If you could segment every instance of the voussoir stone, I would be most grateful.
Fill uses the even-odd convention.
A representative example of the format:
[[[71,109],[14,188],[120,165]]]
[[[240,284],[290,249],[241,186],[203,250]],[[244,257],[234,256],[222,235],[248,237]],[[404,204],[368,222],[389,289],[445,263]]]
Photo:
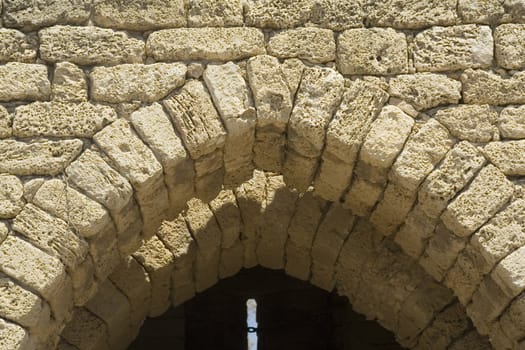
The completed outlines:
[[[47,100],[51,93],[51,85],[48,78],[48,70],[46,65],[11,62],[0,66],[0,80],[3,84],[0,84],[0,101],[27,100]]]
[[[414,63],[417,71],[445,71],[472,68],[485,68],[491,66],[493,58],[493,41],[491,28],[487,26],[480,26],[472,24],[447,27],[433,27],[422,32],[416,35],[414,39]]]
[[[154,102],[163,98],[175,89],[183,85],[185,81],[186,67],[184,64],[176,63],[156,63],[147,65],[139,64],[127,64],[110,67],[97,67],[90,73],[91,87],[91,96],[95,100],[113,103],[118,103],[136,100],[147,102]]]
[[[461,76],[461,80],[463,84],[463,98],[465,103],[475,104],[505,105],[510,104],[525,104],[525,72],[520,72],[515,74],[509,78],[504,78],[494,73],[486,71],[469,69],[464,72]]]
[[[11,27],[22,28],[25,32],[43,27],[58,24],[81,24],[87,21],[89,17],[91,9],[91,0],[38,0],[34,1],[16,0],[4,0],[3,20],[6,26]]]
[[[499,120],[498,124],[500,133],[502,138],[515,139],[525,139],[525,106],[519,106],[517,107],[508,107],[504,109],[500,112]]]
[[[260,29],[246,27],[220,28],[189,28],[167,29],[154,32],[148,37],[146,48],[148,55],[159,61],[202,60],[209,60],[222,61],[237,60],[265,53],[264,35]]]
[[[0,218],[6,219],[9,218],[14,218],[22,209],[24,205],[23,196],[23,187],[22,183],[18,177],[12,175],[6,174],[0,174]]]
[[[218,27],[243,26],[243,9],[241,0],[189,0],[188,19],[188,26],[193,27]]]
[[[130,0],[122,2],[111,0],[95,0],[93,6],[93,21],[99,26],[104,27],[136,31],[145,31],[155,29],[173,27],[181,27],[186,25],[186,18],[185,1],[181,0]]]
[[[250,0],[246,2],[245,17],[246,25],[262,28],[269,28],[276,29],[291,28],[299,26],[303,24],[310,18],[313,0],[308,0]]]
[[[14,140],[0,140],[0,172],[5,172],[16,175],[56,175],[62,172],[69,164],[74,159],[79,155],[82,150],[83,144],[81,140],[76,139],[72,140],[63,140],[59,141],[43,140],[28,143]]]
[[[333,32],[328,29],[315,28],[311,27],[301,28],[285,30],[275,34],[269,39],[268,46],[268,53],[273,56],[280,58],[299,58],[314,63],[322,63],[336,60],[335,57],[336,46]]]
[[[91,137],[107,125],[117,119],[117,115],[114,109],[110,107],[101,105],[95,105],[89,102],[76,103],[58,102],[37,102],[30,104],[21,106],[16,108],[13,120],[13,135],[20,138],[29,137],[45,136],[52,137]]]
[[[145,52],[144,41],[130,37],[127,33],[91,26],[86,27],[64,26],[59,25],[43,29],[39,32],[40,44],[40,55],[43,60],[50,62],[68,61],[80,65],[94,65],[98,64],[111,65],[123,63],[140,63],[144,60]]]
[[[499,66],[508,69],[522,69],[525,65],[525,24],[502,24],[496,28],[494,35],[496,60]]]
[[[405,34],[396,31],[390,28],[375,28],[367,29],[364,28],[360,29],[349,29],[340,34],[338,38],[337,54],[337,58],[339,69],[343,74],[375,74],[379,75],[405,73],[408,68],[407,44]]]
[[[36,57],[36,41],[31,37],[26,35],[18,30],[12,29],[0,28],[0,62],[16,61],[23,62],[33,62]]]
[[[389,95],[400,98],[409,103],[418,110],[427,110],[442,105],[453,104],[457,104],[461,97],[461,82],[448,77],[446,75],[430,73],[416,73],[397,76],[389,80]]]
[[[361,27],[363,26],[363,20],[365,16],[363,4],[361,0],[349,0],[345,1],[333,0],[313,0],[312,11],[310,21],[314,24],[321,27],[339,31],[345,30],[350,28]]]
[[[511,176],[520,176],[525,175],[525,140],[520,140],[518,141],[493,142],[486,145],[483,150],[484,154],[486,155],[490,162],[497,166],[504,174]]]
[[[7,349],[15,349],[34,348],[35,346],[31,339],[28,331],[22,327],[17,324],[6,321],[4,319],[0,319],[0,347]]]
[[[498,118],[498,114],[494,109],[487,105],[461,105],[439,110],[434,117],[445,126],[450,132],[454,136],[461,140],[466,140],[472,142],[488,142],[498,138],[498,129],[496,125]]]

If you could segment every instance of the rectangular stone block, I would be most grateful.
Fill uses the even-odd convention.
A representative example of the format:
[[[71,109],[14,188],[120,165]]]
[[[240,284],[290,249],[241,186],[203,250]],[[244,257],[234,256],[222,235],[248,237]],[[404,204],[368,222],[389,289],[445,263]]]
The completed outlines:
[[[0,101],[4,102],[8,101],[25,100],[48,100],[51,94],[51,85],[48,76],[48,69],[45,65],[14,62],[10,62],[0,66],[0,79],[3,83],[0,87]]]
[[[240,241],[237,241],[232,247],[228,248],[222,248],[221,253],[219,267],[219,277],[220,279],[231,277],[235,275],[243,268],[244,260],[244,247]]]
[[[525,247],[521,247],[510,254],[498,263],[491,274],[491,277],[499,286],[504,293],[511,298],[513,298],[520,294],[525,288]]]
[[[15,349],[32,348],[35,346],[33,342],[30,337],[29,331],[18,325],[14,323],[7,321],[3,319],[0,319],[0,346],[6,349]]]
[[[507,69],[513,69],[518,70],[525,67],[525,43],[524,45],[525,37],[525,24],[502,24],[496,28],[494,32],[495,52],[496,59],[498,66]]]
[[[238,60],[266,53],[264,41],[264,36],[261,30],[256,28],[248,27],[222,28],[218,27],[213,28],[188,28],[166,29],[155,32],[149,35],[146,45],[147,54],[158,61],[187,61],[200,60],[223,61]]]
[[[58,102],[86,102],[88,99],[88,86],[86,76],[83,70],[74,64],[69,62],[57,62],[55,66],[52,83],[52,100]]]
[[[435,114],[435,118],[447,128],[453,136],[460,140],[464,140],[472,142],[483,143],[489,142],[495,139],[499,139],[498,129],[496,125],[498,119],[498,115],[497,111],[487,105],[459,105],[453,107],[441,109]]]
[[[472,104],[485,104],[496,105],[519,104],[525,104],[525,73],[519,72],[510,77],[506,78],[491,72],[480,70],[476,70],[468,69],[461,75],[461,79],[463,86],[463,99],[465,103]]]
[[[278,32],[272,35],[268,42],[268,54],[278,58],[298,58],[314,64],[335,61],[336,55],[336,46],[334,38],[334,34],[332,30],[310,27],[285,30]]]
[[[351,186],[344,198],[343,206],[346,208],[351,210],[355,215],[363,217],[368,215],[370,211],[380,198],[384,188],[383,184],[380,185],[371,183],[358,177],[353,181]]]
[[[386,188],[383,194],[383,198],[379,202],[371,214],[370,218],[370,222],[374,225],[377,230],[385,235],[390,235],[396,232],[396,231],[403,222],[410,211],[416,199],[415,194],[411,195],[407,195],[397,184],[390,183]]]
[[[303,25],[309,18],[311,14],[311,10],[313,2],[312,0],[286,0],[277,2],[270,0],[264,0],[262,1],[251,1],[246,3],[245,14],[245,21],[248,26],[252,26],[260,28],[271,29],[291,28]]]
[[[506,176],[520,176],[525,175],[525,141],[519,140],[517,141],[495,142],[488,143],[483,149],[483,152],[490,162],[499,168]]]
[[[241,215],[235,194],[230,190],[222,190],[215,199],[210,202],[209,205],[222,232],[222,236],[221,245],[222,249],[231,248],[239,242],[240,235],[242,227]]]
[[[69,343],[75,346],[79,349],[94,349],[107,350],[111,349],[108,344],[108,330],[104,321],[96,316],[85,308],[76,308],[72,316],[72,319],[66,326],[62,332],[61,336]]]
[[[477,23],[490,24],[499,22],[505,13],[504,2],[497,0],[458,0],[458,16],[466,23]]]
[[[221,27],[242,26],[244,21],[243,14],[243,7],[240,0],[211,0],[189,0],[188,17],[188,27]]]
[[[510,339],[514,340],[518,340],[522,338],[525,333],[525,295],[520,295],[512,302],[504,313],[499,320],[500,325],[504,332]]]
[[[421,256],[425,249],[428,241],[432,236],[438,222],[437,218],[432,218],[428,217],[422,208],[419,202],[407,216],[404,222],[397,233],[394,240],[403,250],[408,255],[417,259]]]
[[[291,244],[298,248],[305,248],[309,253],[319,225],[324,216],[324,212],[327,205],[325,201],[313,194],[313,191],[310,190],[302,195],[301,194],[296,203],[296,208],[288,228],[288,237],[287,246]]]
[[[498,124],[500,134],[502,138],[509,139],[525,139],[525,106],[521,106],[515,107],[510,106],[505,108],[500,112]]]
[[[493,58],[493,51],[494,47],[491,28],[487,26],[480,26],[472,24],[461,25],[448,27],[435,27],[426,30],[416,35],[414,41],[414,63],[417,71],[444,71],[457,70],[471,68],[487,68],[491,66]]]
[[[472,302],[466,307],[467,313],[471,319],[474,325],[477,329],[480,335],[488,335],[490,329],[490,325],[497,319],[509,304],[510,300],[493,280],[488,275],[483,281],[478,289],[474,294],[472,298]]]
[[[30,63],[35,61],[36,57],[36,43],[34,39],[15,29],[10,29],[0,28],[0,41],[4,45],[0,49],[0,62],[5,62],[14,61]]]
[[[365,6],[360,0],[353,0],[342,2],[338,0],[317,0],[313,2],[312,11],[310,21],[316,25],[325,28],[331,29],[335,31],[340,31],[357,27],[362,27],[365,15]]]
[[[312,259],[310,255],[310,248],[306,248],[299,246],[294,242],[289,240],[286,245],[285,255],[286,259],[285,271],[287,275],[307,282],[310,278],[311,272],[310,268],[312,263]]]

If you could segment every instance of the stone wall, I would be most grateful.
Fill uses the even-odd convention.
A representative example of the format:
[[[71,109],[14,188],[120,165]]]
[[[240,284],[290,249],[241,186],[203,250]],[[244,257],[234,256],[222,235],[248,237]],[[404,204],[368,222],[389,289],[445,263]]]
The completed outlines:
[[[128,345],[146,315],[160,315],[170,304],[177,305],[239,269],[256,265],[285,270],[291,275],[346,296],[357,310],[392,330],[404,347],[468,349],[476,348],[519,349],[525,347],[525,198],[523,190],[525,167],[525,3],[520,0],[367,0],[207,0],[93,0],[3,0],[0,40],[0,349],[119,349]]]

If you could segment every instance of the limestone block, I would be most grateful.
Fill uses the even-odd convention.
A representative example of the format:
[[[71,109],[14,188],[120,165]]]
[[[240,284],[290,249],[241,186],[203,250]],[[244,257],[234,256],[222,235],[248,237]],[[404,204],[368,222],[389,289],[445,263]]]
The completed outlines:
[[[488,142],[494,139],[499,139],[498,130],[496,125],[498,118],[498,113],[488,105],[460,105],[453,107],[447,108],[440,110],[436,113],[435,118],[445,126],[450,132],[454,136],[461,140],[466,140],[472,142]]]
[[[193,27],[220,27],[243,26],[243,7],[240,0],[228,1],[230,0],[189,0],[188,19],[188,26]]]
[[[285,59],[281,66],[281,70],[288,85],[291,95],[295,96],[300,84],[304,70],[306,66],[300,59],[294,58],[289,59]]]
[[[500,169],[505,175],[512,176],[518,176],[525,175],[525,140],[518,141],[494,142],[488,144],[483,148],[483,152],[490,162]]]
[[[243,244],[239,240],[231,247],[222,249],[221,253],[219,269],[219,278],[223,279],[224,278],[231,277],[235,275],[243,268],[244,260],[244,248]]]
[[[487,335],[489,332],[489,326],[498,318],[508,305],[510,300],[501,289],[493,280],[489,275],[483,281],[478,289],[474,294],[472,298],[472,302],[467,306],[467,312],[478,331],[481,335]]]
[[[454,25],[457,19],[456,10],[456,1],[452,0],[447,0],[443,1],[437,0],[419,0],[407,2],[402,0],[381,0],[379,1],[368,1],[366,9],[368,23],[372,26],[391,27],[406,29],[415,29],[438,25]]]
[[[12,120],[11,116],[5,107],[1,106],[0,107],[0,139],[3,138],[7,138],[11,136],[12,134]]]
[[[267,268],[276,269],[284,269],[284,263],[285,247],[288,234],[287,230],[295,210],[295,205],[298,195],[295,191],[288,189],[285,184],[282,176],[270,176],[267,178],[266,199],[266,204],[263,217],[263,221],[259,229],[259,241],[257,247],[257,259],[260,265]]]
[[[458,339],[453,342],[448,348],[448,349],[452,350],[471,349],[490,350],[492,347],[486,338],[481,337],[476,330],[474,330],[467,333]]]
[[[465,103],[472,104],[485,104],[496,105],[521,104],[525,104],[525,73],[519,72],[508,78],[504,78],[494,73],[480,70],[474,70],[468,69],[461,75],[461,79],[463,86],[463,99]]]
[[[174,265],[174,258],[172,254],[157,236],[153,236],[145,242],[132,256],[143,266],[150,276],[151,284],[151,303],[148,315],[150,317],[157,317],[167,311],[171,304],[170,294],[171,282],[171,276]]]
[[[394,163],[390,172],[389,177],[390,182],[397,185],[407,194],[414,194],[427,175],[433,170],[435,166],[445,155],[453,145],[453,140],[449,134],[448,130],[436,120],[431,119],[420,126],[419,130],[410,136],[403,149]]]
[[[288,149],[295,152],[299,158],[306,158],[314,164],[310,169],[290,160],[291,152],[288,152],[284,168],[285,182],[301,191],[305,191],[312,181],[315,174],[315,165],[322,152],[325,142],[325,131],[334,113],[340,102],[343,93],[344,83],[343,77],[337,72],[329,68],[306,68],[298,91],[295,103],[290,119],[288,129]]]
[[[496,59],[498,66],[508,69],[520,69],[525,67],[525,46],[523,43],[525,39],[525,24],[502,24],[496,28],[494,32],[495,52]]]
[[[0,28],[0,42],[3,44],[0,48],[0,61],[3,62],[15,61],[22,62],[34,62],[36,58],[36,43],[33,37],[28,36],[18,30],[10,29]]]
[[[186,26],[186,12],[183,0],[171,0],[167,1],[159,0],[134,0],[121,3],[109,0],[96,0],[93,5],[93,20],[97,26],[135,31],[146,31],[161,28]]]
[[[421,32],[415,36],[414,43],[414,63],[417,71],[443,71],[464,69],[471,68],[487,68],[491,66],[493,57],[493,41],[491,28],[487,26],[479,26],[471,24],[448,27],[434,27]]]
[[[89,102],[74,103],[58,102],[37,102],[17,107],[13,118],[13,135],[20,138],[41,136],[54,137],[91,137],[110,123],[117,119],[117,115],[114,109],[108,106],[99,105],[95,105]]]
[[[23,194],[23,187],[21,181],[15,176],[7,174],[0,174],[0,218],[6,219],[13,218],[21,211],[24,205]]]
[[[416,198],[414,194],[407,194],[397,184],[390,183],[386,188],[383,194],[383,197],[373,211],[370,217],[370,221],[378,231],[385,235],[392,235],[404,221],[413,205]]]
[[[437,219],[428,217],[422,208],[419,202],[407,216],[403,224],[395,236],[395,241],[403,250],[406,254],[417,259],[421,256],[425,249],[428,240],[433,234],[437,223]]]
[[[209,203],[209,205],[222,232],[221,246],[223,249],[228,248],[232,248],[239,240],[241,229],[241,216],[238,204],[235,196],[232,190],[222,190],[216,198]]]
[[[478,149],[467,141],[462,141],[454,146],[446,155],[440,166],[427,177],[420,188],[418,197],[421,208],[429,217],[434,218],[439,217],[448,204],[456,195],[460,191],[466,186],[479,170],[484,166],[486,162],[484,157]]]
[[[147,102],[155,102],[167,96],[170,92],[183,85],[185,81],[186,71],[186,65],[179,63],[155,63],[146,65],[140,64],[126,64],[110,67],[95,67],[90,75],[91,87],[91,96],[94,100],[113,103],[118,103],[136,100]]]
[[[498,124],[499,129],[500,133],[503,138],[514,139],[525,139],[525,106],[519,106],[517,107],[509,107],[505,108],[500,112]]]
[[[164,179],[168,188],[170,203],[170,211],[176,214],[182,209],[186,202],[193,196],[194,188],[194,168],[187,151],[184,147],[180,138],[176,133],[168,117],[160,104],[155,103],[150,106],[141,108],[130,115],[130,119],[133,126],[142,139],[151,149],[159,161],[162,165],[164,172]]]
[[[503,4],[505,8],[505,12],[508,13],[510,21],[514,21],[518,22],[523,23],[524,19],[525,12],[525,8],[523,2],[519,0],[504,0]]]
[[[492,165],[486,165],[474,179],[468,188],[451,202],[441,217],[444,224],[459,237],[469,236],[496,213],[510,198],[513,192],[513,185],[505,176],[502,172]]]
[[[107,350],[111,349],[108,344],[108,330],[105,322],[84,308],[76,308],[73,314],[72,321],[68,322],[61,335],[67,342],[75,346],[79,349],[94,350],[94,349]]]
[[[0,67],[0,79],[2,82],[0,89],[0,101],[27,100],[44,100],[48,99],[51,93],[51,85],[48,78],[48,69],[45,65],[14,62],[10,62]]]
[[[158,61],[177,61],[206,60],[223,61],[238,60],[265,53],[264,36],[260,29],[246,27],[224,28],[189,28],[167,29],[154,32],[148,37],[146,48],[147,54]]]
[[[267,0],[257,1],[251,0],[246,2],[245,15],[245,20],[247,25],[262,28],[276,29],[297,27],[302,25],[310,18],[313,0],[301,0],[297,1],[291,0],[278,1],[272,0]]]
[[[192,265],[197,253],[197,245],[190,232],[182,214],[180,214],[174,221],[164,221],[157,234],[158,237],[171,252],[174,257],[174,265],[176,270],[192,269]],[[176,282],[192,283],[193,279],[186,281],[178,281]]]
[[[90,257],[92,258],[96,276],[100,280],[104,280],[121,262],[121,257],[119,252],[117,232],[114,225],[111,223],[105,227],[103,227],[97,235],[89,239],[89,245]]]
[[[331,61],[335,61],[336,46],[333,32],[328,29],[324,29],[309,27],[303,28],[291,29],[278,32],[271,36],[268,42],[268,53],[273,56],[279,58],[298,58],[313,63],[322,63]]]
[[[461,83],[454,79],[450,78],[445,75],[432,73],[417,73],[413,74],[399,75],[389,80],[389,94],[394,97],[398,97],[414,106],[418,110],[426,110],[443,105],[452,104],[457,104],[461,97]]]
[[[362,74],[381,75],[406,73],[408,68],[407,49],[406,35],[391,28],[364,28],[362,29],[349,29],[340,34],[338,38],[337,55],[338,66],[341,74]]]
[[[525,247],[521,247],[510,254],[498,263],[491,274],[492,279],[498,284],[501,289],[508,297],[513,298],[520,294],[525,288]]]
[[[324,214],[324,210],[327,204],[324,200],[314,195],[313,191],[309,190],[298,198],[295,211],[292,217],[288,230],[288,237],[287,246],[293,244],[297,247],[306,248],[309,253],[318,227]]]
[[[206,202],[208,202],[215,198],[221,189],[224,182],[223,149],[219,149],[207,155],[202,157],[195,161],[195,170],[196,174],[195,187],[196,197],[201,199]]]
[[[337,31],[341,31],[351,28],[363,26],[363,20],[365,16],[364,8],[362,2],[358,0],[346,1],[342,2],[337,0],[313,0],[312,11],[310,21],[315,25]]]
[[[7,349],[29,349],[34,348],[34,344],[31,339],[28,331],[17,324],[13,323],[0,319],[0,347]]]
[[[88,90],[86,78],[84,71],[80,68],[72,63],[68,62],[57,62],[55,68],[52,84],[52,97],[53,101],[68,102],[83,102],[88,100]]]
[[[488,24],[497,22],[503,16],[505,9],[502,1],[498,0],[458,0],[458,14],[464,23],[479,23]]]
[[[4,221],[0,221],[0,244],[4,241],[7,236],[9,232],[9,229],[7,225]]]
[[[501,327],[507,336],[512,339],[516,340],[522,338],[524,334],[525,324],[525,296],[521,295],[516,298],[509,306],[505,313],[499,318]]]
[[[350,209],[356,216],[366,216],[378,200],[383,192],[384,186],[382,185],[374,184],[360,178],[356,178],[344,198],[344,207]]]
[[[288,241],[286,245],[285,255],[286,259],[285,271],[287,275],[304,281],[310,281],[311,269],[310,271],[311,263],[310,248],[306,248],[298,246],[292,241]]]
[[[53,62],[68,61],[80,65],[112,65],[124,63],[141,63],[144,59],[145,54],[144,49],[144,41],[132,38],[123,32],[114,31],[110,29],[98,28],[94,26],[81,27],[65,26],[54,26],[39,31],[40,45],[40,56],[44,61]]]

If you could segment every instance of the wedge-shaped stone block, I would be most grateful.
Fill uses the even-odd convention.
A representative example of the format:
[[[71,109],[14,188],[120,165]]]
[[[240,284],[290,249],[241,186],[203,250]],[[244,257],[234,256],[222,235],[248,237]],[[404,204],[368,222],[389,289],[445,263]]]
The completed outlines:
[[[55,141],[45,140],[41,140],[29,143],[12,140],[0,140],[0,172],[9,173],[15,175],[56,175],[64,171],[71,161],[79,155],[82,149],[83,143],[81,140],[76,139],[72,140]]]
[[[6,321],[4,319],[0,319],[0,347],[7,349],[30,349],[35,347],[35,345],[31,339],[28,331],[17,324]]]
[[[322,63],[331,61],[335,61],[336,43],[335,45],[334,34],[331,30],[309,27],[305,28],[300,28],[281,31],[271,36],[268,42],[268,53],[273,56],[279,58],[298,58],[313,63]]]
[[[210,208],[214,214],[216,220],[222,232],[221,247],[224,249],[231,248],[239,241],[241,230],[241,216],[238,204],[235,196],[231,190],[222,190],[214,200],[209,203]]]
[[[440,106],[440,105],[457,104],[461,97],[461,82],[441,74],[429,73],[417,73],[413,74],[399,75],[389,80],[389,95],[397,97],[409,103],[418,110],[425,110]]]
[[[44,65],[14,62],[10,62],[0,67],[0,79],[2,83],[0,87],[0,101],[27,100],[46,100],[50,97],[51,91],[51,85],[48,76],[48,68]]]
[[[135,31],[146,31],[160,28],[181,27],[186,25],[186,15],[185,4],[183,0],[172,0],[168,1],[158,0],[134,0],[120,3],[109,0],[100,0],[93,3],[93,20],[97,26]]]
[[[396,31],[390,28],[376,28],[366,29],[349,29],[340,34],[338,38],[337,55],[338,66],[341,74],[363,74],[380,75],[406,73],[408,68],[407,45],[405,34]]]
[[[288,231],[289,238],[288,243],[293,242],[296,246],[310,249],[319,225],[324,214],[324,209],[326,206],[326,202],[320,198],[314,195],[313,191],[309,190],[298,198],[295,211],[289,226]]]
[[[463,86],[463,99],[465,103],[472,104],[485,104],[496,105],[519,104],[525,104],[525,72],[519,72],[508,78],[504,78],[494,73],[480,70],[476,70],[468,69],[461,75],[461,79]]]
[[[477,330],[472,330],[453,342],[447,349],[454,350],[469,349],[473,349],[488,350],[492,348],[491,344],[489,343],[488,339],[484,338],[485,337],[480,336]]]
[[[246,3],[245,16],[246,25],[262,28],[280,29],[281,28],[291,28],[299,26],[305,23],[310,18],[313,1],[311,0],[286,0],[282,1],[265,0],[261,1],[249,1]]]
[[[510,338],[516,340],[523,338],[525,327],[525,295],[520,295],[511,303],[505,313],[501,316],[500,320],[500,324],[506,335]]]
[[[184,64],[176,63],[156,63],[147,65],[139,64],[127,64],[110,67],[98,67],[94,68],[90,75],[91,87],[91,96],[94,100],[113,103],[127,102],[136,100],[146,102],[155,102],[167,96],[170,92],[183,85],[185,81],[186,67]]]
[[[234,276],[243,268],[244,258],[244,248],[243,244],[239,240],[231,247],[222,249],[221,254],[219,270],[219,276],[221,279]]]
[[[172,221],[165,221],[159,229],[157,235],[167,248],[170,250],[174,257],[174,261],[175,269],[179,270],[192,269],[192,265],[195,259],[197,251],[197,245],[190,232],[182,214]],[[190,275],[191,279],[186,281],[173,281],[182,284],[188,284],[193,282],[192,274]]]
[[[237,60],[265,53],[264,36],[261,30],[247,27],[221,28],[185,28],[160,30],[149,35],[146,46],[146,50],[148,54],[158,61],[212,60],[217,61],[222,61]]]
[[[2,46],[0,49],[0,62],[18,61],[19,62],[33,62],[36,58],[36,43],[34,39],[17,30],[0,28],[0,42],[2,42]]]
[[[521,247],[500,261],[491,274],[492,279],[497,283],[502,290],[509,298],[513,298],[520,294],[525,288],[525,247]]]
[[[438,25],[450,25],[455,24],[457,20],[456,9],[456,0],[413,0],[409,2],[401,0],[380,0],[369,2],[367,8],[367,22],[372,26],[390,27],[406,29],[415,29]]]
[[[109,334],[105,322],[86,309],[84,308],[77,308],[73,313],[72,319],[66,326],[62,332],[61,336],[69,343],[75,346],[79,349],[94,349],[107,350],[111,349],[107,342]]]
[[[491,163],[498,167],[505,175],[512,176],[518,176],[525,175],[525,140],[518,141],[494,142],[488,144],[483,148],[483,152]]]
[[[6,219],[13,218],[21,211],[24,205],[23,194],[23,186],[21,181],[15,176],[7,174],[0,174],[0,218]]]
[[[524,45],[525,37],[525,24],[502,24],[495,29],[494,35],[496,60],[499,66],[508,69],[520,69],[525,67],[525,43]]]
[[[351,0],[342,2],[338,0],[314,0],[312,10],[310,21],[314,24],[323,28],[331,29],[336,31],[340,31],[351,28],[359,27],[363,26],[363,22],[365,15],[364,7],[362,2],[358,0]]]
[[[188,17],[188,26],[193,27],[220,27],[243,26],[243,7],[240,0],[211,0],[189,0]]]
[[[350,188],[344,198],[344,207],[350,209],[356,216],[366,216],[379,199],[384,189],[384,184],[374,184],[360,178],[356,178],[352,183]]]
[[[472,302],[466,307],[469,316],[480,334],[485,335],[489,333],[491,324],[501,315],[511,300],[494,280],[488,275],[483,281],[478,289],[474,294],[472,298]]]
[[[109,124],[117,119],[117,115],[114,109],[110,107],[101,105],[95,105],[89,102],[75,103],[53,102],[37,102],[21,106],[16,108],[13,120],[13,135],[20,138],[44,136],[51,137],[82,137],[89,138]]]
[[[441,217],[445,225],[459,237],[469,236],[495,214],[510,198],[513,193],[513,185],[505,176],[501,171],[492,165],[486,165],[474,179],[468,188],[455,199],[447,208]]]
[[[145,59],[144,41],[132,38],[125,33],[91,26],[85,27],[61,26],[53,26],[39,31],[40,45],[40,56],[44,61],[53,62],[67,61],[81,65],[113,65],[123,63],[140,63]]]
[[[436,113],[435,118],[445,126],[451,133],[454,136],[461,140],[466,140],[472,142],[488,142],[499,138],[498,129],[496,125],[498,118],[498,114],[494,109],[487,105],[460,105],[453,107],[447,108],[440,110]]]
[[[370,216],[370,221],[378,231],[385,235],[392,235],[403,222],[410,211],[416,198],[415,194],[408,194],[396,184],[390,183],[386,188],[384,192],[383,197]]]
[[[446,155],[440,166],[427,177],[421,186],[418,197],[419,201],[419,205],[426,215],[432,218],[438,218],[451,200],[455,197],[458,192],[462,190],[485,164],[485,159],[481,152],[473,145],[466,141],[462,141],[452,148]]]
[[[88,100],[88,88],[85,74],[83,70],[74,64],[69,62],[57,62],[55,68],[52,84],[52,100],[62,102],[84,102]]]
[[[503,109],[500,113],[498,124],[499,130],[502,138],[515,139],[525,139],[525,106],[520,106],[516,107],[508,107]]]
[[[416,35],[414,41],[414,63],[417,71],[442,71],[457,70],[471,68],[486,68],[491,66],[493,58],[493,41],[491,28],[487,26],[480,26],[469,24],[447,27],[435,27],[426,30]]]
[[[437,218],[430,218],[422,209],[420,203],[418,203],[407,216],[403,224],[400,228],[395,237],[395,241],[403,250],[406,254],[417,259],[421,256],[425,249],[429,238],[431,238],[438,222]]]

